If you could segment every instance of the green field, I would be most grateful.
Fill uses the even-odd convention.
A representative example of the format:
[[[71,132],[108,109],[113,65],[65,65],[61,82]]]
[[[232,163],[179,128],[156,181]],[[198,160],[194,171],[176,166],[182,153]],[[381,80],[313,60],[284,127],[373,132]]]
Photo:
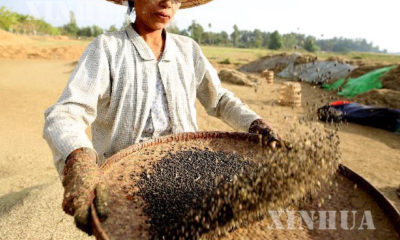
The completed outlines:
[[[297,52],[292,50],[288,51],[276,51],[265,49],[250,49],[234,48],[222,47],[206,46],[202,46],[202,49],[205,55],[213,62],[221,62],[229,60],[229,62],[233,64],[238,65],[244,64],[257,59],[264,56],[277,54],[282,53],[292,53]],[[307,54],[316,56],[320,59],[326,59],[332,57],[340,58],[347,61],[361,61],[369,63],[394,64],[400,64],[400,55],[379,54],[371,53],[367,53],[353,52],[341,54],[339,53],[326,52],[322,52],[314,54],[303,51],[296,51],[303,54]]]

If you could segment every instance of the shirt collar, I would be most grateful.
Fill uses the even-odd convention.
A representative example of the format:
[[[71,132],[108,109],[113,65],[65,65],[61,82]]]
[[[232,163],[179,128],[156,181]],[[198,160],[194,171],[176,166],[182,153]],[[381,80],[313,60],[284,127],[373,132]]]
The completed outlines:
[[[133,27],[131,23],[126,27],[126,31],[131,41],[139,53],[142,59],[147,61],[152,60],[156,60],[154,55],[151,49],[150,48],[144,40],[136,31]],[[165,29],[163,30],[166,35],[166,41],[163,53],[162,54],[160,61],[171,61],[172,45],[172,40],[170,35]]]

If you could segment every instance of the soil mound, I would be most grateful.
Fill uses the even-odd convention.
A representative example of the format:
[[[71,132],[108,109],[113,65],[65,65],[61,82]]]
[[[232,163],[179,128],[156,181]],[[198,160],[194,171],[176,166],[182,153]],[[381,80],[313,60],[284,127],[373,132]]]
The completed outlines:
[[[51,47],[36,47],[14,46],[0,46],[0,58],[11,59],[47,59],[49,60],[54,59],[71,60],[75,60],[79,59],[82,54],[84,50],[84,46],[73,46]]]
[[[349,78],[357,78],[361,76],[377,69],[387,67],[391,65],[364,65],[366,66],[361,66],[357,68],[356,68],[352,71],[348,77]]]
[[[299,55],[296,59],[294,63],[294,67],[295,66],[303,64],[314,63],[317,61],[318,61],[318,57],[310,55]]]
[[[276,74],[280,73],[281,71],[287,67],[290,63],[294,62],[297,58],[301,56],[300,54],[293,54],[289,55],[289,54],[284,53],[282,54],[268,56],[261,58],[242,67],[239,70],[243,72],[249,72],[260,73],[267,69],[272,71]]]
[[[316,56],[310,55],[302,55],[298,53],[295,53],[290,55],[286,54],[282,54],[265,57],[244,66],[239,71],[261,73],[267,69],[273,71],[277,76],[297,81],[304,81],[317,84],[334,82],[336,80],[347,77],[354,68],[352,65],[345,63],[338,62],[337,60],[333,61],[320,61]]]
[[[235,70],[231,69],[223,69],[219,72],[219,76],[221,80],[221,81],[230,83],[238,85],[251,86],[253,86],[255,83],[255,79],[245,74]]]
[[[0,30],[0,59],[46,59],[51,60],[55,59],[68,60],[75,60],[79,59],[83,52],[85,47],[83,46],[73,46],[64,44],[64,46],[60,46],[57,41],[65,41],[70,39],[65,36],[48,37],[38,36],[32,36],[20,35],[7,32],[3,30]],[[38,42],[44,40],[42,39],[55,41],[57,45],[53,47],[49,46],[45,47],[39,47]]]
[[[3,45],[7,45],[24,44],[34,42],[29,38],[27,36],[14,34],[0,29],[0,46]]]
[[[393,69],[382,77],[381,78],[381,83],[382,81],[383,88],[390,89],[398,91],[400,91],[400,64],[398,67]]]
[[[362,104],[377,106],[393,108],[400,109],[400,91],[397,91],[389,89],[376,89],[360,95],[352,99]]]

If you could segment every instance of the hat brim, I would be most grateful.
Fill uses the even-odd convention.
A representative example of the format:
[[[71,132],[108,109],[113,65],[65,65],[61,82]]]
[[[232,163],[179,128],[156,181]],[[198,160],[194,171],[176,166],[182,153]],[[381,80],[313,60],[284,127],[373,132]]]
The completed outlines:
[[[213,0],[181,0],[181,5],[180,9],[190,8],[205,4]],[[126,5],[127,1],[125,0],[106,0],[112,2],[116,4],[122,5]]]

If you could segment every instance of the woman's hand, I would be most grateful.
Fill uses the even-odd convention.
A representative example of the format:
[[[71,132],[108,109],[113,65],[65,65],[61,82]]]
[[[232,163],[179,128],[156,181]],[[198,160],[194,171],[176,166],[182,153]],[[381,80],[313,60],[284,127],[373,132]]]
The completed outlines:
[[[62,206],[64,211],[68,214],[74,216],[76,226],[83,231],[90,235],[92,234],[92,231],[90,215],[90,207],[93,201],[100,219],[104,220],[108,214],[107,201],[108,203],[108,190],[104,182],[98,166],[96,162],[97,158],[97,153],[88,148],[81,148],[72,152],[68,157],[63,173],[64,198]]]
[[[253,133],[260,134],[262,137],[262,143],[264,146],[268,146],[274,149],[282,147],[282,144],[281,139],[277,133],[262,119],[257,119],[251,124],[249,129],[249,133]]]

